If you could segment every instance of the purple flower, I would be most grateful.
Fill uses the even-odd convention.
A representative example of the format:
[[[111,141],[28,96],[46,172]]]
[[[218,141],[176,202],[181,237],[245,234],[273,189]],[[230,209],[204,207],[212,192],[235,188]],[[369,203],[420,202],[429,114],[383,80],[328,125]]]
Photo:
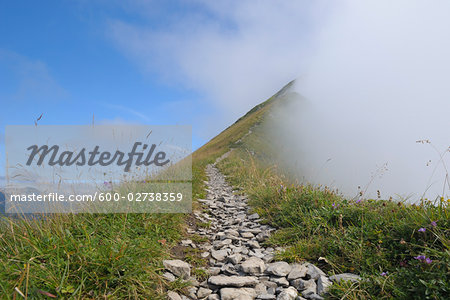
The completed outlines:
[[[437,225],[436,221],[432,221],[431,224],[432,227],[436,227]]]
[[[432,260],[423,255],[418,255],[420,256],[414,257],[414,259],[419,260],[422,262],[426,263],[427,264],[431,264],[432,262]]]
[[[387,272],[383,272],[379,275],[383,276],[387,276]]]
[[[111,181],[107,182],[109,181],[104,181],[104,186],[109,189],[112,189],[112,182]]]
[[[339,207],[339,204],[337,204],[333,203],[332,205],[333,209],[335,209]]]
[[[359,203],[363,200],[359,199],[355,202],[358,203]]]
[[[417,230],[419,231],[417,232],[426,232],[426,228],[421,228]]]

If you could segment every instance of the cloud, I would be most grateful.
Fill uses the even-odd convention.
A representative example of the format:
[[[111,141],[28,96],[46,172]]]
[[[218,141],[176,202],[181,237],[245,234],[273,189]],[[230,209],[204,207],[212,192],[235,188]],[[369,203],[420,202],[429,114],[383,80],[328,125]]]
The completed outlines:
[[[448,147],[450,80],[450,43],[447,38],[450,22],[446,15],[450,8],[449,1],[434,1],[432,5],[424,1],[408,0],[391,1],[381,0],[327,2],[323,1],[196,1],[183,3],[184,14],[159,7],[155,9],[168,19],[164,26],[154,26],[154,14],[145,14],[146,10],[156,6],[155,2],[138,1],[135,6],[141,9],[140,16],[146,21],[133,22],[123,19],[111,18],[108,24],[108,34],[117,47],[144,72],[158,76],[170,84],[180,84],[196,91],[219,109],[207,116],[214,120],[206,129],[207,135],[212,136],[254,105],[264,100],[292,79],[301,76],[297,90],[306,97],[308,104],[282,114],[277,133],[285,132],[285,149],[290,149],[290,159],[299,162],[298,176],[338,187],[351,193],[358,185],[365,186],[370,182],[372,192],[379,188],[384,196],[395,194],[421,194],[430,181],[436,187],[430,195],[437,192],[444,171],[432,149],[414,142],[419,139],[428,138],[442,151]],[[388,169],[380,179],[378,170],[383,170],[387,162]],[[433,165],[425,166],[431,158]]]
[[[296,109],[282,112],[285,118],[278,129],[293,135],[284,137],[285,146],[291,149],[291,157],[298,162],[297,174],[315,182],[334,186],[351,195],[356,194],[357,186],[368,187],[367,195],[376,196],[376,190],[380,190],[383,197],[412,195],[416,201],[431,184],[426,196],[433,199],[438,195],[450,194],[450,186],[442,190],[446,172],[438,155],[430,145],[417,144],[416,140],[429,139],[441,154],[450,146],[448,130],[450,123],[448,116],[450,109],[450,56],[450,40],[444,38],[449,34],[450,22],[446,15],[450,8],[450,3],[446,1],[434,1],[432,7],[423,1],[344,1],[333,13],[317,37],[316,51],[309,59],[306,76],[298,82],[297,89],[307,100]],[[450,153],[447,152],[443,162],[450,166]]]
[[[309,46],[316,28],[315,16],[320,10],[325,16],[328,10],[318,2],[313,4],[309,1],[285,1],[281,3],[272,1],[228,1],[224,2],[214,1],[193,1],[184,15],[177,14],[177,18],[167,11],[169,23],[165,28],[155,28],[150,25],[135,24],[123,20],[113,19],[109,22],[108,31],[113,41],[123,52],[146,72],[158,75],[167,82],[175,82],[199,92],[208,101],[221,109],[226,120],[217,125],[222,126],[249,110],[253,106],[272,95],[282,86],[297,76],[305,64],[305,60],[298,59],[312,50]]]
[[[59,85],[55,79],[51,75],[46,64],[42,61],[30,59],[14,52],[0,49],[0,78],[2,78],[3,84],[0,83],[3,94],[3,98],[12,101],[24,101],[28,100],[39,101],[59,101],[67,96],[67,91]]]
[[[120,105],[110,104],[106,104],[106,108],[107,107],[111,109],[117,110],[131,114],[139,118],[144,121],[149,122],[150,120],[151,119],[144,114],[131,108]]]

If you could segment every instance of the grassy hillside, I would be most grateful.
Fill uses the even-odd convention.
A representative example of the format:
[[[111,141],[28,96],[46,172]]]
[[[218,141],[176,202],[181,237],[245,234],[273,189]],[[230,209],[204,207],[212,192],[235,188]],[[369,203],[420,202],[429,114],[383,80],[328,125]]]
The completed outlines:
[[[3,218],[0,223],[0,299],[17,299],[21,298],[46,299],[53,297],[83,299],[165,299],[165,291],[181,289],[186,285],[178,281],[169,284],[162,279],[162,260],[174,256],[182,256],[195,266],[204,263],[192,253],[181,253],[175,249],[178,243],[186,234],[186,224],[194,222],[190,215],[180,214],[80,214],[76,215],[57,215],[40,220],[34,219],[11,219]],[[249,113],[193,154],[193,199],[204,198],[205,166],[224,153],[261,121],[263,115],[270,109],[272,98],[256,107]],[[194,200],[194,208],[198,206]]]
[[[294,184],[296,178],[291,178],[287,168],[277,159],[277,148],[283,146],[273,142],[273,135],[269,135],[266,130],[275,109],[281,106],[291,105],[293,101],[305,101],[299,95],[289,89],[292,83],[267,101],[256,107],[194,154],[195,166],[203,167],[205,163],[210,162],[220,155],[232,149],[232,153],[224,160],[220,162],[219,167],[233,185],[241,187],[250,197],[252,208],[278,229],[268,243],[285,247],[286,251],[279,254],[280,258],[290,261],[312,261],[331,274],[335,273],[350,272],[362,275],[366,280],[359,284],[334,285],[330,298],[341,299],[447,299],[450,295],[450,217],[449,199],[437,199],[433,203],[425,201],[416,206],[389,200],[348,199],[326,187]]]
[[[441,198],[436,206],[428,203],[413,206],[390,201],[348,200],[328,188],[294,184],[288,173],[278,163],[276,152],[278,145],[272,143],[265,130],[266,122],[275,108],[293,101],[302,101],[301,97],[291,91],[292,81],[277,94],[254,108],[192,155],[193,169],[193,199],[205,198],[204,183],[205,177],[204,167],[232,149],[234,151],[218,165],[231,183],[242,188],[250,197],[252,207],[269,223],[279,229],[268,243],[287,248],[278,256],[291,261],[310,260],[331,273],[352,272],[360,274],[367,279],[359,284],[334,285],[330,298],[365,299],[445,299],[449,294],[450,234],[449,201]],[[186,225],[196,223],[189,214],[126,214],[94,215],[81,214],[77,215],[59,215],[43,220],[5,220],[0,223],[0,299],[48,299],[53,295],[62,298],[87,299],[163,299],[166,289],[182,290],[186,284],[179,281],[169,284],[162,279],[162,259],[180,255],[197,267],[205,263],[194,254],[180,251],[176,245],[186,234]],[[200,209],[200,205],[194,201],[194,209]]]

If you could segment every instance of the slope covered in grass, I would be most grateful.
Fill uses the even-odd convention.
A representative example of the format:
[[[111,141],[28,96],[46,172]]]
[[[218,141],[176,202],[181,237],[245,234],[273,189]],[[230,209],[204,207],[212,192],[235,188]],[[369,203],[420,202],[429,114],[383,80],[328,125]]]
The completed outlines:
[[[450,224],[450,212],[448,199],[441,199],[435,204],[408,205],[394,202],[357,199],[348,200],[328,188],[296,184],[285,165],[279,161],[277,149],[282,146],[273,141],[267,130],[275,109],[303,99],[290,88],[294,83],[289,83],[280,92],[254,108],[192,155],[194,209],[201,209],[194,199],[205,198],[205,166],[231,150],[230,155],[218,164],[232,185],[241,187],[250,197],[253,209],[278,230],[268,243],[285,247],[286,251],[278,255],[284,259],[292,261],[310,260],[330,273],[355,272],[367,279],[359,284],[334,285],[330,298],[359,299],[446,299],[450,289],[450,252],[449,248]],[[166,289],[181,291],[186,284],[177,281],[169,284],[162,279],[162,259],[181,254],[173,250],[185,233],[186,224],[193,219],[187,214],[122,214],[94,215],[80,214],[55,216],[44,220],[3,220],[0,224],[0,299],[18,299],[22,295],[32,298],[48,299],[49,294],[64,298],[87,299],[109,298],[114,299],[164,299]],[[195,266],[203,263],[193,254],[182,254]]]
[[[370,299],[447,299],[450,294],[450,217],[449,199],[438,199],[434,202],[424,202],[414,205],[387,200],[347,199],[327,187],[296,183],[296,178],[291,177],[288,166],[277,156],[279,147],[268,127],[273,123],[273,111],[282,106],[292,105],[295,101],[305,101],[291,89],[292,83],[267,101],[259,105],[197,152],[193,156],[209,158],[209,162],[221,154],[233,149],[232,153],[219,163],[219,167],[226,175],[231,184],[241,187],[250,196],[253,209],[278,230],[269,243],[285,247],[286,251],[280,254],[280,258],[292,261],[310,260],[331,274],[349,272],[360,274],[366,279],[359,284],[351,283],[334,286],[329,298]]]
[[[186,225],[191,219],[189,215],[183,214],[80,214],[76,215],[56,215],[42,219],[8,219],[1,216],[0,227],[0,299],[16,299],[20,297],[40,298],[44,299],[55,296],[64,298],[87,299],[95,299],[109,297],[115,299],[164,299],[166,289],[178,290],[187,285],[178,281],[170,284],[162,279],[162,260],[179,254],[171,251],[185,234]],[[193,199],[204,197],[205,166],[227,151],[253,127],[260,122],[263,115],[270,109],[272,98],[256,107],[249,113],[193,154]],[[191,261],[194,266],[202,263],[192,253],[183,253],[184,258]],[[194,200],[194,207],[198,206]]]

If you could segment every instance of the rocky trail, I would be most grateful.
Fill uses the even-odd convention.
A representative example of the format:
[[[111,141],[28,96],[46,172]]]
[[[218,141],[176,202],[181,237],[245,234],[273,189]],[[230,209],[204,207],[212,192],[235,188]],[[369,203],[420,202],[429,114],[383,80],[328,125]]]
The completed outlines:
[[[250,212],[247,202],[247,197],[234,193],[233,188],[226,183],[225,178],[214,165],[207,165],[206,172],[209,179],[207,183],[207,199],[198,200],[209,208],[209,213],[194,212],[195,217],[204,222],[210,222],[210,228],[198,228],[194,233],[208,237],[209,241],[201,244],[195,244],[190,240],[181,241],[183,245],[201,249],[203,258],[209,259],[208,279],[199,283],[191,274],[191,266],[186,262],[179,260],[164,260],[164,266],[167,271],[163,276],[171,282],[179,276],[193,283],[188,295],[181,295],[172,291],[167,294],[170,300],[192,299],[225,300],[237,299],[241,300],[262,299],[294,300],[307,299],[322,299],[333,281],[346,280],[360,280],[357,275],[347,274],[332,275],[329,279],[324,272],[311,263],[293,264],[280,261],[274,261],[274,254],[282,249],[267,248],[261,245],[274,229],[267,225],[260,224],[260,219],[258,214]]]

